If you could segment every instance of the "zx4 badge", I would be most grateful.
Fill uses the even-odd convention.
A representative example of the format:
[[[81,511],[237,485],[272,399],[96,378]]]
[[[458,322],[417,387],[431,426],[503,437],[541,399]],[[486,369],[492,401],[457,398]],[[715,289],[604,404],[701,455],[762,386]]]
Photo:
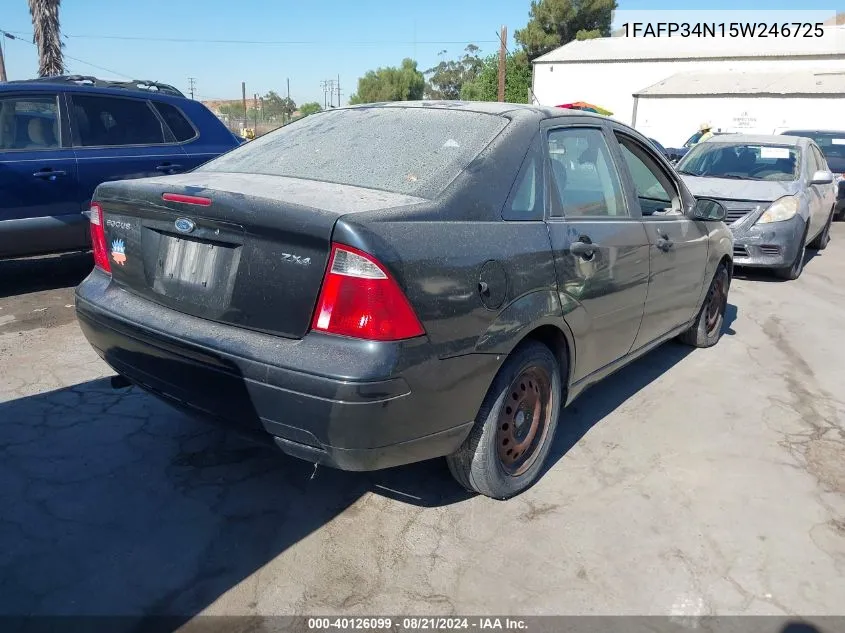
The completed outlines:
[[[285,262],[293,263],[298,265],[307,266],[311,264],[311,260],[309,256],[304,258],[300,256],[287,253],[282,253],[282,260]]]

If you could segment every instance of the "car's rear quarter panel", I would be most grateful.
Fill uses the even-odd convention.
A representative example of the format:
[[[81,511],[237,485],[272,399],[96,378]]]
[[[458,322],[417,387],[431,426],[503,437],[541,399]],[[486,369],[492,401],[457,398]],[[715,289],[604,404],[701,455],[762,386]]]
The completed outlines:
[[[430,357],[410,378],[427,382],[426,389],[443,394],[469,404],[466,410],[474,415],[505,356],[534,328],[551,323],[564,330],[557,292],[554,262],[547,229],[542,219],[520,222],[504,221],[501,213],[531,141],[538,129],[538,120],[512,122],[501,136],[452,184],[439,200],[409,208],[348,215],[338,220],[332,239],[373,253],[397,279],[425,329]],[[485,305],[479,287],[483,270],[491,295],[501,295],[490,305]],[[490,263],[494,261],[494,273],[488,275]]]

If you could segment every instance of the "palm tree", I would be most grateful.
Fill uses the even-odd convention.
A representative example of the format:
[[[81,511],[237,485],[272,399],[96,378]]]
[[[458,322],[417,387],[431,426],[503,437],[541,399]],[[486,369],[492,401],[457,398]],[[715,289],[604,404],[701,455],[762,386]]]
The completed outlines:
[[[59,7],[61,0],[28,0],[29,8],[33,25],[35,42],[39,53],[39,75],[43,77],[61,75],[64,71],[62,48],[60,37],[59,16]]]

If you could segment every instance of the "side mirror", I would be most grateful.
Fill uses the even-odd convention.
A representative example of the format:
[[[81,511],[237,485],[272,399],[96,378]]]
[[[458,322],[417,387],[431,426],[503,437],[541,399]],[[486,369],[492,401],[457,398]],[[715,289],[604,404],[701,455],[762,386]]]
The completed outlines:
[[[719,201],[708,198],[697,198],[692,211],[692,215],[693,219],[705,221],[724,221],[727,217],[727,209]]]
[[[818,185],[831,184],[834,179],[832,172],[823,170],[819,170],[814,173],[809,184],[814,185]]]

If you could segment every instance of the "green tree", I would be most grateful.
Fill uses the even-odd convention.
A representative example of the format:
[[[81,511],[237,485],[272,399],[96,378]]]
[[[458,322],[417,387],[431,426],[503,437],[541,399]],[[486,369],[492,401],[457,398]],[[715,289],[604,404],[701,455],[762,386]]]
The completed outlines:
[[[304,117],[316,113],[321,112],[323,108],[319,103],[315,102],[309,102],[301,105],[299,108],[300,115]]]
[[[512,103],[529,103],[532,78],[532,70],[526,55],[521,52],[508,54],[506,59],[505,94],[505,101]],[[461,91],[461,98],[470,101],[496,101],[498,97],[498,54],[493,54],[483,60],[481,69],[473,80],[464,84]]]
[[[456,100],[460,98],[462,85],[475,79],[483,65],[482,59],[478,56],[479,48],[471,44],[465,48],[463,56],[458,59],[450,60],[442,59],[446,52],[445,50],[440,52],[441,60],[438,65],[424,72],[429,78],[425,88],[425,98],[440,100]]]
[[[612,16],[612,12],[617,6],[616,0],[532,0],[528,23],[525,28],[516,30],[514,37],[521,45],[531,60],[571,41],[609,36]]]
[[[263,96],[263,107],[264,117],[267,119],[271,119],[282,116],[284,112],[284,107],[283,98],[274,91],[270,91]]]
[[[285,118],[290,119],[294,111],[296,111],[296,105],[294,101],[288,97],[282,97],[274,91],[269,91],[263,98],[263,112],[265,120],[273,121],[280,118],[284,120]]]
[[[246,115],[241,101],[238,101],[220,105],[219,112],[224,115],[234,118],[242,118]]]
[[[43,77],[61,75],[64,71],[62,44],[60,37],[59,12],[61,0],[28,0],[29,9],[33,26],[35,43],[39,53],[39,75]]]
[[[422,73],[418,70],[416,61],[406,58],[399,67],[384,67],[369,71],[358,80],[358,89],[349,99],[349,104],[360,104],[390,101],[404,101],[419,100],[423,98],[425,86],[425,79]]]

